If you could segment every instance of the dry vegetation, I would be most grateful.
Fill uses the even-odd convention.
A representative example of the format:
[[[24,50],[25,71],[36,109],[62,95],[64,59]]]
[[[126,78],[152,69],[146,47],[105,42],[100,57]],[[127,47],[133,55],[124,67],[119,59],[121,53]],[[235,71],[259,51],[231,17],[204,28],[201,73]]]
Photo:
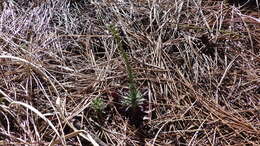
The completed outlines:
[[[242,7],[238,4],[231,4],[226,1],[178,0],[144,0],[122,1],[116,0],[107,2],[82,0],[7,0],[1,1],[0,24],[0,145],[14,144],[12,145],[34,145],[149,145],[260,145],[260,139],[260,39],[260,24],[258,3]],[[129,55],[129,64],[132,68],[137,89],[143,97],[138,108],[134,110],[125,106],[122,102],[123,98],[129,93],[129,82],[124,60],[118,50],[118,43],[108,29],[108,24],[114,24],[120,32],[123,48]]]

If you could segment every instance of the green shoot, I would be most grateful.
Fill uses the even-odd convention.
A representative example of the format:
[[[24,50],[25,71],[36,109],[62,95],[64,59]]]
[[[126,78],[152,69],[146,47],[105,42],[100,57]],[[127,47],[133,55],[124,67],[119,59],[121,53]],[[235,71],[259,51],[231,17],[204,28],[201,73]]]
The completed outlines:
[[[91,108],[97,113],[99,114],[103,113],[105,106],[103,99],[99,98],[95,98],[92,102],[91,104]]]
[[[135,109],[136,108],[137,108],[141,101],[142,97],[138,91],[136,87],[136,84],[134,80],[134,77],[131,65],[130,65],[128,57],[128,54],[124,51],[122,43],[122,40],[117,29],[114,25],[110,25],[109,28],[109,29],[113,36],[118,46],[118,48],[119,52],[123,59],[126,66],[126,70],[128,75],[129,87],[129,91],[130,89],[128,96],[124,98],[123,104],[124,102],[126,105],[131,107]]]

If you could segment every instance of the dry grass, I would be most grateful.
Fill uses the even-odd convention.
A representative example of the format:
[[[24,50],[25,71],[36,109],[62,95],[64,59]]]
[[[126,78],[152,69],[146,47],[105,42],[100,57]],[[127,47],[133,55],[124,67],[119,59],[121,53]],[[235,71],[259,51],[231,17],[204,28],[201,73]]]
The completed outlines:
[[[230,5],[222,1],[182,0],[134,0],[133,2],[121,0],[108,1],[68,0],[23,1],[12,0],[1,1],[0,24],[0,145],[34,145],[172,145],[260,145],[260,49],[260,26],[259,11],[257,7],[241,7],[237,5]],[[127,110],[122,103],[123,98],[129,91],[128,86],[127,73],[124,62],[117,49],[117,45],[107,28],[108,24],[115,24],[120,31],[124,48],[129,54],[130,63],[133,68],[137,88],[145,100],[137,111]],[[102,103],[102,112],[93,109],[92,100],[101,99]]]

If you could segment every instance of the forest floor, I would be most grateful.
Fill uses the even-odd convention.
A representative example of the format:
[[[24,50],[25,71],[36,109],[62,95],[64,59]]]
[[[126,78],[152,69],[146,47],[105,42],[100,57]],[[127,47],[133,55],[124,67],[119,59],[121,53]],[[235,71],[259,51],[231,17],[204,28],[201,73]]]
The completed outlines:
[[[9,1],[0,1],[0,145],[128,145],[250,145],[260,145],[260,14],[258,1],[248,4],[234,3],[230,1],[176,0],[114,0],[107,1],[69,0],[11,0]],[[118,32],[120,42],[109,28],[112,24]],[[128,63],[120,50],[120,46],[128,58]],[[136,89],[136,95],[132,94],[132,88]],[[128,72],[131,68],[133,76]],[[131,78],[134,82],[132,87]]]

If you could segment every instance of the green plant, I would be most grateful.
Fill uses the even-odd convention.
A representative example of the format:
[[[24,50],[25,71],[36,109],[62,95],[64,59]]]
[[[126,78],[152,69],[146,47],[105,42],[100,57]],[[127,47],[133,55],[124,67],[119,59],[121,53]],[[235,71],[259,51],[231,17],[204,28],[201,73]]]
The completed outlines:
[[[104,102],[102,98],[94,98],[96,99],[92,100],[91,107],[97,114],[102,114],[104,110],[105,106]]]
[[[129,62],[128,55],[123,48],[122,41],[121,37],[120,37],[118,29],[113,25],[110,25],[109,28],[109,30],[112,34],[118,46],[118,48],[119,52],[123,59],[125,64],[127,73],[128,75],[129,87],[129,91],[128,96],[124,97],[123,102],[125,104],[129,107],[135,109],[141,104],[143,100],[141,95],[139,91],[137,89],[136,84],[134,80],[134,75],[132,69],[132,68]]]

